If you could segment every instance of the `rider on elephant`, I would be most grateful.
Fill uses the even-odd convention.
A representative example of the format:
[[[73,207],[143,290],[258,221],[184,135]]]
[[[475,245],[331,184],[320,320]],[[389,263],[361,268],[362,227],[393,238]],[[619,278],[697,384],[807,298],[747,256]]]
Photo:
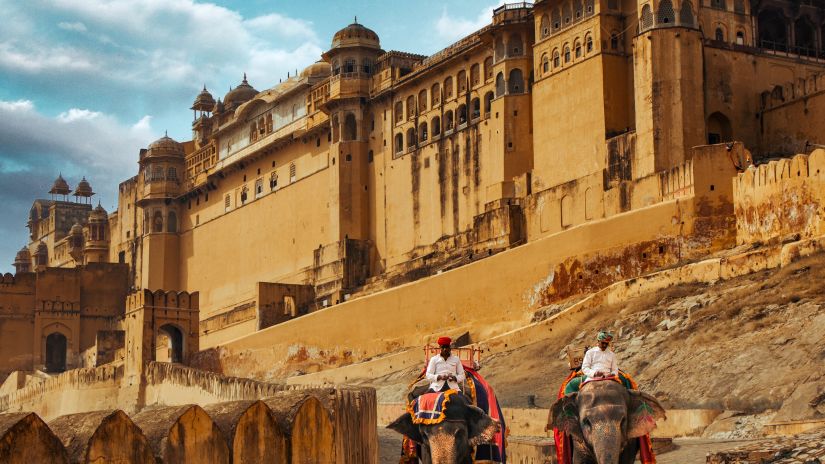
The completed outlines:
[[[440,392],[450,390],[461,391],[460,385],[465,379],[465,372],[461,361],[457,356],[451,355],[451,344],[452,340],[448,337],[439,337],[437,342],[440,347],[440,353],[430,358],[426,371],[426,377],[430,382],[430,392]]]
[[[565,383],[564,394],[569,394],[578,391],[584,382],[596,379],[605,379],[614,378],[618,380],[628,388],[632,388],[631,381],[624,373],[619,371],[618,364],[618,359],[614,351],[609,347],[613,340],[613,334],[606,331],[600,331],[597,336],[598,345],[587,350],[583,359],[580,371],[572,373]]]

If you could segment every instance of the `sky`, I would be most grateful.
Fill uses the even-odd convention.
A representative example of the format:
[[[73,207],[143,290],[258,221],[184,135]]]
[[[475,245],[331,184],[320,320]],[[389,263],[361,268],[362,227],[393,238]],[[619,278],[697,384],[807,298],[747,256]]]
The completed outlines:
[[[333,33],[355,20],[377,32],[383,49],[430,55],[491,22],[492,9],[502,0],[351,0],[315,0],[311,2],[275,0],[202,1],[179,0],[0,0],[3,22],[0,31],[0,273],[12,272],[15,253],[28,242],[27,215],[34,199],[46,198],[55,178],[61,173],[73,189],[84,175],[97,193],[93,198],[110,212],[115,209],[117,184],[137,173],[138,151],[166,133],[180,142],[191,138],[191,104],[204,84],[217,100],[247,74],[250,84],[260,91],[275,86],[278,81],[320,59],[320,54],[329,48]]]

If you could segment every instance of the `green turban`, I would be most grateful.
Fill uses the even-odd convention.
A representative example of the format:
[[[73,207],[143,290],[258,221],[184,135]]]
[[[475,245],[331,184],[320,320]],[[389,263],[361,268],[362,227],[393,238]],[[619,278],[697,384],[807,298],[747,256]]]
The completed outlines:
[[[611,332],[604,331],[600,331],[598,334],[597,339],[599,341],[608,340],[612,340],[614,336]]]

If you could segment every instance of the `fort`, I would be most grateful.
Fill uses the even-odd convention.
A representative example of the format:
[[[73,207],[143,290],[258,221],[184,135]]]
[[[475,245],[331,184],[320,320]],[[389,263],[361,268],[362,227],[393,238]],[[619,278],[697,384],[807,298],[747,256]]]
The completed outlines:
[[[139,449],[168,463],[200,451],[247,463],[232,453],[284,453],[277,462],[377,462],[376,426],[381,394],[369,380],[420,365],[420,347],[443,333],[483,349],[488,357],[554,337],[567,337],[598,308],[685,283],[711,284],[768,269],[779,269],[823,250],[825,161],[825,3],[773,0],[539,0],[496,7],[489,24],[432,56],[382,50],[378,34],[356,21],[337,32],[319,61],[268,89],[258,92],[246,78],[217,101],[205,87],[193,100],[192,140],[178,142],[165,135],[137,153],[138,172],[120,184],[115,212],[92,206],[93,187],[84,177],[74,189],[59,175],[46,199],[35,199],[28,220],[31,241],[15,256],[16,273],[0,277],[0,407],[0,433],[27,437],[66,462],[94,462],[95,453],[111,457]],[[244,451],[243,428],[264,423],[280,447]],[[183,426],[217,430],[210,445],[189,443]],[[87,445],[81,450],[63,447],[74,428]],[[105,450],[98,434],[116,434],[118,450]],[[10,451],[2,441],[0,459],[23,451]],[[300,458],[310,448],[328,455]],[[793,420],[819,419],[811,410]]]

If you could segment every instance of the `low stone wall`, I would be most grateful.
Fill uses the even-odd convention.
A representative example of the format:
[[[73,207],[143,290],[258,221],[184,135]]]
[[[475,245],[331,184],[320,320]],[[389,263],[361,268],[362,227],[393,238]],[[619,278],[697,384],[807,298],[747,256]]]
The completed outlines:
[[[369,388],[283,390],[261,400],[217,403],[204,409],[197,405],[161,406],[150,407],[131,417],[120,410],[99,411],[61,416],[47,425],[34,413],[0,414],[0,462],[27,464],[38,462],[73,463],[122,462],[146,464],[168,462],[231,463],[321,463],[376,464],[378,460],[375,391]]]

